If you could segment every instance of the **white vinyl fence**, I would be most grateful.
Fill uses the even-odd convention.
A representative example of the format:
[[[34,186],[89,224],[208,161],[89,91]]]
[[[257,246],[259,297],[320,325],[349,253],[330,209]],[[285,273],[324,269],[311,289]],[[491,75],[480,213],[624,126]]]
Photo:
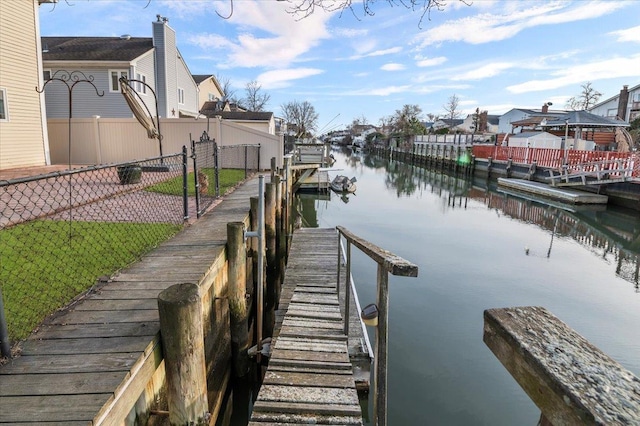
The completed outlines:
[[[146,131],[135,118],[77,118],[71,119],[71,148],[69,148],[69,119],[47,119],[52,164],[92,165],[117,163],[147,159],[160,156],[158,139],[148,139]],[[206,119],[179,118],[181,119],[160,119],[160,129],[162,136],[162,154],[167,155],[181,152],[183,146],[190,147],[191,140],[199,140],[203,132],[208,130],[209,137],[217,142],[219,146],[246,145],[260,145],[260,169],[265,170],[270,169],[272,156],[276,158],[278,168],[282,166],[284,147],[281,137],[218,118]]]

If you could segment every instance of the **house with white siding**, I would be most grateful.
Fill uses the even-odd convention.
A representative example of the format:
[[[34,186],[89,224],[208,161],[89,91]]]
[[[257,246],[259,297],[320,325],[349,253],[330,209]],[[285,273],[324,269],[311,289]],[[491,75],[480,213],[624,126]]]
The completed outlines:
[[[204,107],[206,102],[222,101],[225,96],[224,91],[217,79],[214,75],[193,75],[192,77],[198,86],[199,94],[199,98],[198,105],[200,110]]]
[[[45,117],[46,115],[44,95],[34,89],[42,86],[42,63],[39,53],[41,49],[38,10],[40,4],[51,0],[15,0],[13,1],[0,1],[0,50],[2,56],[0,60],[0,170],[27,167],[50,165],[48,135]]]
[[[640,116],[640,84],[630,88],[625,84],[619,94],[603,101],[590,108],[588,111],[596,115],[609,118],[615,118],[629,123]]]
[[[553,120],[560,116],[566,114],[566,110],[550,110],[549,107],[552,103],[548,102],[543,105],[541,109],[514,108],[499,117],[498,133],[509,134],[514,132],[518,127],[521,127],[524,120],[533,120],[539,123],[543,120]]]
[[[196,117],[199,110],[198,87],[177,47],[175,31],[168,25],[168,19],[158,15],[157,21],[152,23],[152,38],[124,36],[116,37],[41,37],[42,57],[44,69],[46,107],[48,118],[68,118],[70,114],[74,118],[87,118],[98,116],[105,118],[125,118],[133,115],[120,91],[119,77],[125,76],[129,79],[141,81],[131,83],[141,99],[153,115],[157,114],[162,118]],[[72,72],[81,79],[91,80],[95,88],[88,83],[78,83],[73,92],[72,111],[69,111],[69,101],[67,85],[57,80]]]

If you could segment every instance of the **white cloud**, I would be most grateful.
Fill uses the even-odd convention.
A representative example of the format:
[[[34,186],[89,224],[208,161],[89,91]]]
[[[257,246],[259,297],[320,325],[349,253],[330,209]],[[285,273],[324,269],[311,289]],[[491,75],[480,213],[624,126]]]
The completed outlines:
[[[423,58],[419,59],[417,58],[416,57],[417,61],[416,65],[419,67],[430,67],[440,65],[447,61],[447,57],[439,56],[441,57],[427,58]]]
[[[342,28],[338,28],[332,31],[336,36],[349,38],[362,37],[366,36],[370,33],[368,29],[360,29]]]
[[[351,91],[347,91],[340,94],[350,96],[362,96],[366,95],[371,96],[386,96],[397,93],[401,93],[409,91],[411,87],[408,85],[404,85],[402,86],[390,86],[379,88],[374,88],[362,89]]]
[[[367,57],[371,57],[384,56],[386,55],[398,53],[402,51],[402,47],[397,46],[399,47],[388,48],[390,49],[378,50],[367,53],[364,53],[359,55],[355,55],[349,58],[353,60]]]
[[[640,43],[640,26],[635,26],[637,27],[633,27],[623,30],[615,31],[608,34],[618,37],[617,38],[617,42],[633,42]]]
[[[512,68],[516,66],[516,64],[507,62],[497,62],[484,65],[485,66],[475,67],[471,70],[462,74],[458,74],[450,79],[454,81],[465,80],[479,80],[492,77],[499,75],[504,71],[508,69]]]
[[[321,74],[325,71],[312,68],[295,68],[293,69],[279,69],[266,72],[259,75],[256,79],[258,83],[262,85],[264,89],[277,89],[287,87],[291,85],[293,80],[297,80],[311,76]]]
[[[517,94],[554,89],[582,82],[623,77],[637,78],[638,71],[640,68],[640,53],[634,56],[626,57],[620,57],[604,60],[565,67],[552,73],[557,77],[544,80],[533,80],[506,87],[509,92]]]
[[[398,71],[403,70],[406,68],[404,64],[396,63],[388,63],[380,67],[381,70],[388,71]]]
[[[626,5],[630,2],[607,1],[569,2],[556,1],[550,2],[517,2],[512,1],[501,3],[505,6],[500,8],[496,6],[495,9],[504,10],[503,14],[484,13],[447,22],[431,29],[417,36],[414,41],[420,49],[432,45],[438,45],[444,42],[463,42],[471,44],[479,44],[504,40],[514,36],[524,29],[542,25],[563,24],[580,20],[591,19],[608,14]]]
[[[291,15],[286,12],[286,5],[278,2],[267,2],[252,0],[233,3],[234,9],[232,16],[226,21],[228,25],[234,25],[238,27],[238,35],[236,39],[222,39],[211,34],[201,34],[196,37],[188,37],[191,43],[196,44],[201,47],[206,47],[208,42],[214,43],[209,47],[220,49],[220,54],[225,56],[221,61],[223,67],[268,67],[272,68],[286,66],[293,62],[319,44],[322,39],[331,38],[326,25],[332,14],[319,11],[301,21],[296,21]],[[229,7],[229,2],[212,2],[210,7],[214,8]]]

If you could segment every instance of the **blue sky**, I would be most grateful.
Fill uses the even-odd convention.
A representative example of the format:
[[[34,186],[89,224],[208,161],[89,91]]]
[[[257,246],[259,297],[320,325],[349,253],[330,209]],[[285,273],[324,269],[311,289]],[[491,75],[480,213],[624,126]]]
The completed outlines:
[[[234,0],[232,18],[221,19],[231,11],[229,0],[60,0],[56,6],[45,4],[40,7],[41,34],[45,36],[151,36],[151,24],[158,14],[169,18],[169,25],[176,30],[178,46],[193,74],[214,74],[230,79],[237,96],[242,97],[247,81],[256,80],[271,97],[267,108],[279,116],[282,104],[293,100],[310,102],[319,114],[318,131],[323,132],[350,124],[354,118],[365,117],[370,124],[379,124],[380,118],[389,116],[406,104],[418,104],[425,114],[443,115],[448,99],[454,94],[460,99],[459,108],[464,116],[478,108],[500,115],[514,107],[539,108],[546,102],[553,102],[552,109],[564,109],[568,99],[580,93],[582,84],[588,82],[603,95],[601,101],[618,94],[623,85],[640,85],[640,0],[612,1],[475,0],[471,1],[448,0],[444,11],[433,10],[421,22],[422,10],[414,11],[379,0],[372,5],[374,16],[363,15],[361,0],[353,0],[356,17],[350,11],[329,13],[319,10],[303,20],[290,13],[291,3],[272,0]]]

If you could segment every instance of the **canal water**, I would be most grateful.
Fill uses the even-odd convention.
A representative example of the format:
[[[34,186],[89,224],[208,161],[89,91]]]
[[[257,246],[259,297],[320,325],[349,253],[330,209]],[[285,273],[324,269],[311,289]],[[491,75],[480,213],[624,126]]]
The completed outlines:
[[[303,227],[332,227],[342,225],[357,235],[418,265],[418,278],[390,277],[388,396],[389,425],[536,425],[540,412],[483,342],[483,310],[491,308],[522,306],[543,306],[635,374],[640,376],[640,298],[637,251],[640,247],[640,220],[637,212],[602,208],[569,210],[499,192],[490,188],[486,181],[471,181],[366,155],[335,151],[336,162],[329,175],[342,174],[357,178],[357,192],[348,196],[305,194],[296,201]],[[362,306],[376,301],[376,264],[353,248],[353,272]]]

